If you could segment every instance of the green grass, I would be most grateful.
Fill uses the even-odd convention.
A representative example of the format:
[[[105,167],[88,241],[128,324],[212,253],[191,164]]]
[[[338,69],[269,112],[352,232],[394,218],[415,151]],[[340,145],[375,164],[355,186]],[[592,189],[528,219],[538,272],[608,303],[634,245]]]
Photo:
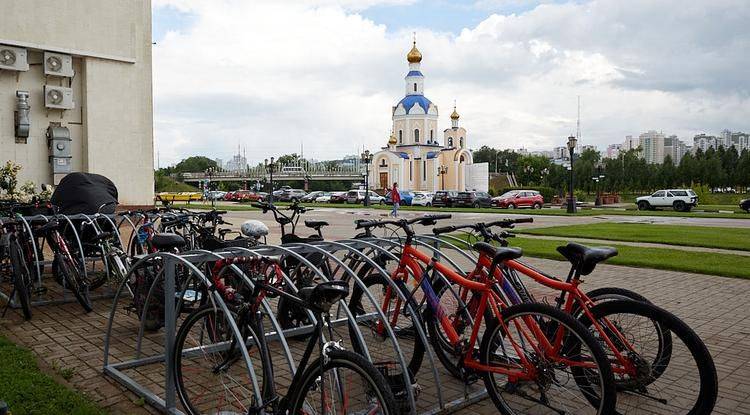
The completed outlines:
[[[530,209],[518,209],[514,210],[491,208],[457,208],[410,206],[401,206],[401,211],[446,212],[483,213],[491,213],[501,215],[513,214],[543,216],[595,216],[608,215],[631,216],[658,216],[681,217],[714,218],[743,219],[750,219],[750,215],[744,212],[738,213],[684,212],[677,212],[670,210],[644,211],[633,210],[601,209],[579,209],[577,214],[569,214],[562,208],[536,210]],[[304,206],[312,208],[362,208],[363,205],[318,203],[303,203]],[[257,210],[249,204],[217,205],[217,209],[231,211],[242,211]],[[210,203],[194,202],[190,204],[177,204],[174,206],[192,209],[211,209]],[[390,210],[391,206],[383,205],[375,205],[370,207],[374,209]],[[276,205],[287,205],[288,203],[280,202]]]
[[[0,399],[7,402],[13,415],[30,414],[75,414],[79,415],[98,414],[106,414],[104,410],[99,408],[79,393],[69,389],[53,380],[50,376],[41,372],[31,352],[15,345],[4,337],[0,336]]]
[[[618,223],[598,223],[592,224],[558,226],[532,229],[518,229],[517,232],[538,235],[599,239],[619,241],[656,243],[674,245],[716,248],[750,251],[750,228],[735,228],[665,225]]]
[[[618,249],[619,255],[609,259],[605,263],[641,268],[659,269],[746,279],[750,278],[750,256],[746,256],[727,254],[701,253],[674,249],[658,248],[646,248],[613,244],[605,244]],[[565,261],[565,258],[556,251],[557,246],[565,245],[568,241],[560,240],[525,238],[521,236],[510,241],[511,245],[522,248],[525,256]],[[629,278],[638,278],[638,272],[635,270],[622,276],[624,283]]]

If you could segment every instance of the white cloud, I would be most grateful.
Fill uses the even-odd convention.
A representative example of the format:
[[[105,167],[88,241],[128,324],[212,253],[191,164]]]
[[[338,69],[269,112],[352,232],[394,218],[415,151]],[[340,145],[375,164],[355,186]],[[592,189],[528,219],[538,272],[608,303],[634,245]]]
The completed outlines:
[[[748,129],[750,82],[745,73],[750,64],[750,38],[746,26],[750,13],[748,2],[716,1],[700,5],[668,2],[602,0],[583,4],[544,4],[520,15],[492,15],[473,28],[465,28],[455,35],[418,28],[418,46],[423,54],[426,95],[441,108],[441,128],[446,128],[453,99],[457,99],[462,123],[468,130],[470,146],[545,148],[560,144],[575,127],[576,95],[582,95],[582,126],[584,142],[603,145],[649,129],[659,129],[687,138],[699,130]],[[390,109],[403,95],[403,77],[407,69],[405,55],[410,46],[411,30],[394,31],[360,16],[357,11],[375,5],[402,0],[375,0],[336,2],[332,0],[266,1],[154,0],[154,7],[173,7],[195,15],[194,25],[181,32],[169,32],[154,49],[155,135],[163,164],[195,153],[228,158],[239,142],[245,145],[252,161],[299,150],[301,140],[308,156],[323,159],[352,153],[364,144],[373,150],[385,143],[390,127]]]

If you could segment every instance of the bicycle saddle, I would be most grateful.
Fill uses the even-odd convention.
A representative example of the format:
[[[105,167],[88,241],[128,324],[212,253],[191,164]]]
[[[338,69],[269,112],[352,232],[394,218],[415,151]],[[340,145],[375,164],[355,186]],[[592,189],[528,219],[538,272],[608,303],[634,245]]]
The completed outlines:
[[[314,229],[318,231],[323,227],[329,225],[329,223],[325,221],[309,220],[305,220],[304,222],[305,226]]]
[[[520,248],[504,247],[496,247],[488,243],[482,242],[478,242],[473,245],[474,249],[493,258],[493,263],[499,263],[506,260],[510,260],[519,258],[524,254]]]
[[[181,236],[177,234],[171,233],[157,233],[152,237],[151,244],[159,250],[169,250],[184,247],[186,243],[185,239]]]
[[[581,275],[586,275],[590,274],[598,263],[606,260],[618,254],[617,249],[610,247],[588,247],[574,242],[569,242],[566,246],[558,246],[557,251],[565,257],[574,266],[578,268]]]
[[[60,224],[57,220],[52,220],[37,228],[36,228],[34,232],[38,234],[43,234],[49,231],[59,228]]]
[[[305,303],[307,307],[320,312],[328,312],[334,303],[348,296],[349,292],[349,286],[347,282],[338,280],[321,283],[317,285],[303,288],[298,291],[298,295]]]

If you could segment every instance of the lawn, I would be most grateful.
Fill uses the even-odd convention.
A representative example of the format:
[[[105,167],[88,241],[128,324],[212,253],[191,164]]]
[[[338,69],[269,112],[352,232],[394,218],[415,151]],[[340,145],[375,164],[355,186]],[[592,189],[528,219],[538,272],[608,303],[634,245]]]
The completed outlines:
[[[82,415],[107,413],[78,393],[54,381],[50,376],[41,372],[31,352],[15,345],[4,337],[0,336],[0,399],[7,402],[13,415],[30,414],[73,414]]]
[[[613,244],[605,244],[618,249],[619,255],[606,261],[607,264],[621,265],[642,268],[660,269],[739,278],[750,278],[750,256],[726,254],[700,253],[674,249],[646,248]],[[564,245],[568,242],[564,240],[558,240],[536,239],[519,237],[511,240],[511,245],[523,248],[525,256],[558,260],[566,260],[555,250],[559,246]],[[637,278],[637,271],[633,271],[632,278]],[[631,278],[627,274],[622,278]]]
[[[750,228],[732,228],[693,226],[616,223],[597,223],[595,224],[556,226],[552,227],[529,229],[518,229],[517,232],[538,235],[600,239],[618,241],[658,243],[663,244],[715,248],[750,251]]]
[[[519,209],[513,210],[493,208],[457,208],[410,206],[401,206],[401,211],[448,212],[481,213],[492,213],[500,215],[514,214],[529,215],[560,216],[590,216],[611,215],[634,216],[661,216],[715,218],[744,219],[750,219],[750,214],[743,213],[677,212],[670,210],[645,211],[614,209],[581,209],[575,214],[569,214],[563,209],[558,208],[537,210],[529,209]],[[304,203],[304,207],[315,208],[362,208],[362,205],[317,203]],[[244,211],[257,210],[249,204],[221,204],[216,206],[217,210],[238,211]],[[174,204],[178,207],[200,210],[211,209],[211,205],[200,202],[195,202],[190,204]],[[382,205],[375,205],[370,207],[374,209],[390,210],[392,206]],[[289,203],[279,202],[275,205],[284,206]]]

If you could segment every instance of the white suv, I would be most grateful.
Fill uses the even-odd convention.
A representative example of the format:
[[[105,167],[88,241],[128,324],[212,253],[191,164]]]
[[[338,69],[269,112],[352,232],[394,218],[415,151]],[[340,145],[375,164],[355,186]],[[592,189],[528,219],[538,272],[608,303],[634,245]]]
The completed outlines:
[[[639,210],[649,210],[660,207],[670,207],[677,211],[689,211],[698,204],[698,196],[690,189],[669,189],[667,190],[659,190],[648,196],[643,196],[636,198],[636,204]]]

